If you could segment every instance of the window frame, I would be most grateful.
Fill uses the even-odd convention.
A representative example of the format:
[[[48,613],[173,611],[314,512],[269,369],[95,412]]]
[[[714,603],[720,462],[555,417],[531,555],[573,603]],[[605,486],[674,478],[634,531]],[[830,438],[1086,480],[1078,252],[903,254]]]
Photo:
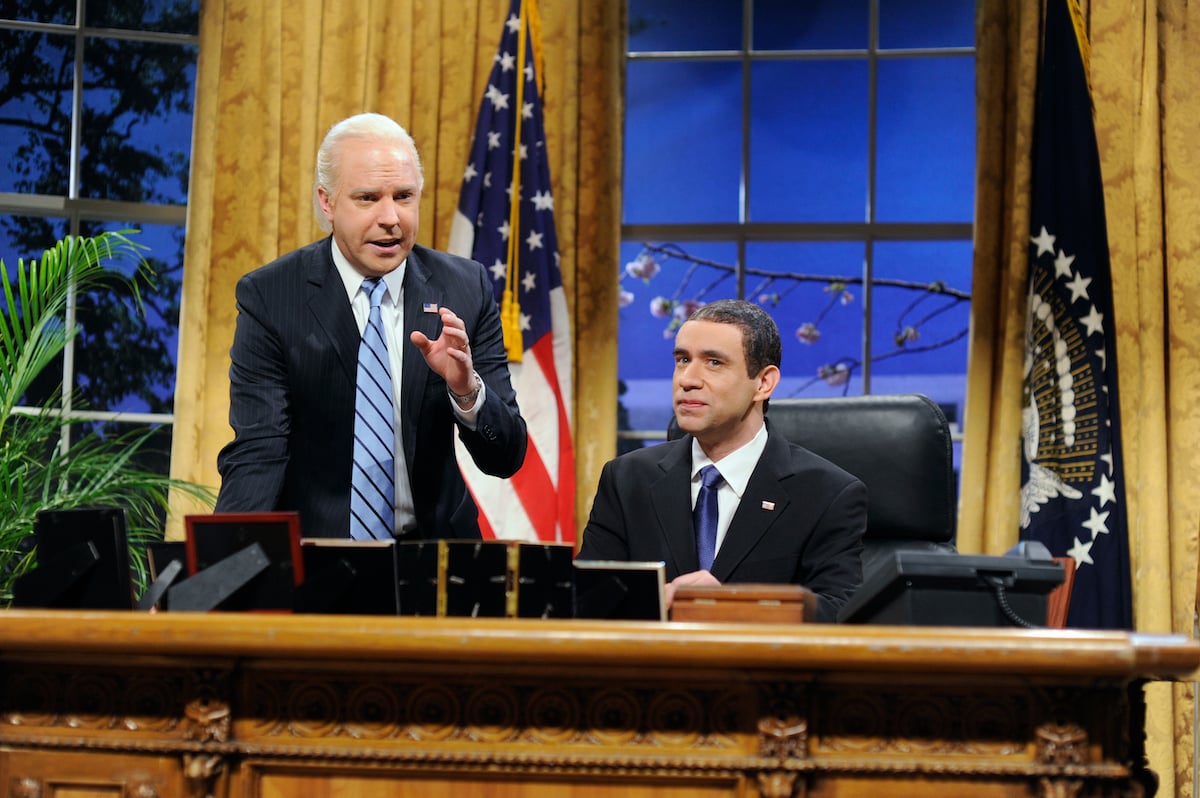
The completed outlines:
[[[200,35],[126,29],[90,27],[86,24],[85,0],[78,0],[73,24],[0,19],[0,30],[42,33],[73,37],[75,50],[72,76],[70,156],[67,196],[0,192],[0,214],[39,217],[65,221],[68,235],[78,235],[83,221],[91,222],[186,227],[187,204],[155,204],[79,197],[84,91],[85,43],[88,38],[170,44],[199,48]],[[63,390],[59,414],[65,419],[149,425],[173,426],[175,414],[100,410],[77,410],[72,407],[70,390]],[[62,383],[64,387],[75,385],[74,340],[64,349]],[[73,302],[67,307],[67,324],[74,323],[76,308]],[[14,412],[37,413],[39,408],[20,406]],[[70,445],[64,430],[63,447]]]
[[[862,362],[859,373],[863,395],[871,394],[873,308],[872,293],[875,267],[874,247],[877,242],[974,241],[974,220],[967,222],[881,222],[876,220],[876,190],[878,159],[878,92],[880,63],[887,60],[957,56],[976,57],[977,47],[879,48],[880,0],[868,0],[868,46],[861,49],[797,50],[757,50],[753,48],[754,0],[742,0],[742,33],[740,50],[631,51],[626,34],[625,65],[636,62],[739,62],[741,71],[741,140],[738,215],[737,222],[656,223],[621,223],[620,242],[622,247],[650,242],[695,243],[718,242],[736,246],[736,296],[744,299],[746,290],[747,245],[754,242],[788,243],[835,242],[861,243],[864,247],[862,294],[863,318]],[[754,222],[750,209],[752,67],[755,63],[835,59],[865,60],[868,74],[866,219],[861,222]],[[656,441],[665,439],[665,430],[618,430],[618,443],[623,440]],[[961,443],[961,429],[952,423],[953,440]]]

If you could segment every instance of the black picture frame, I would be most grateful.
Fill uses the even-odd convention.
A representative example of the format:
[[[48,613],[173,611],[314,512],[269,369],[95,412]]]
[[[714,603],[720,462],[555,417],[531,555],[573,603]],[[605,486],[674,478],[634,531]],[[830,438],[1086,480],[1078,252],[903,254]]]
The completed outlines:
[[[38,567],[24,577],[14,590],[14,606],[79,609],[132,610],[134,603],[134,587],[131,576],[127,535],[127,520],[124,508],[102,506],[38,511],[35,517],[34,536]]]
[[[667,621],[665,595],[665,562],[651,562],[596,560],[574,560],[573,596],[574,616],[578,618],[625,620]]]
[[[397,548],[394,541],[363,541],[335,538],[302,538],[301,551],[305,578],[296,603],[296,611],[319,614],[394,615],[399,614],[399,591],[397,567]]]
[[[257,544],[267,559],[267,566],[243,581],[212,609],[230,611],[293,612],[296,602],[297,590],[304,582],[304,570],[300,544],[300,519],[298,513],[297,512],[217,513],[185,516],[185,538],[188,574],[190,578],[210,569],[221,569],[223,561],[237,562],[234,556]],[[230,567],[231,579],[242,581],[242,569]]]

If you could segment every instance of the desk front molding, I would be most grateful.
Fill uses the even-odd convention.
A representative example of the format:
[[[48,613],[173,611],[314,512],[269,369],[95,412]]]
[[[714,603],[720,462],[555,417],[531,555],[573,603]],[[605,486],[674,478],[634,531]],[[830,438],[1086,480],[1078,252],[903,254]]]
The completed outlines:
[[[1187,678],[1200,664],[1200,645],[1182,636],[1054,631],[461,619],[213,614],[72,613],[22,610],[0,613],[0,782],[12,797],[111,795],[118,787],[130,796],[440,796],[476,794],[511,796],[681,795],[809,797],[877,795],[1074,796],[1136,795],[1148,779],[1140,742],[1140,691],[1143,680]]]

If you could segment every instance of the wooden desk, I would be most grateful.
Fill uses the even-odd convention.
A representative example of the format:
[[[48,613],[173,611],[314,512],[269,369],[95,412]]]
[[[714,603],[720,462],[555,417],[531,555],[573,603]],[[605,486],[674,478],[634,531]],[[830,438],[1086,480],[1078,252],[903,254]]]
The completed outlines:
[[[1200,644],[1185,637],[1061,631],[656,623],[214,614],[75,613],[8,610],[0,615],[0,790],[20,798],[216,796],[282,798],[497,796],[773,796],[1116,796],[1146,777],[1138,734],[1140,679],[1187,678],[1200,663]]]

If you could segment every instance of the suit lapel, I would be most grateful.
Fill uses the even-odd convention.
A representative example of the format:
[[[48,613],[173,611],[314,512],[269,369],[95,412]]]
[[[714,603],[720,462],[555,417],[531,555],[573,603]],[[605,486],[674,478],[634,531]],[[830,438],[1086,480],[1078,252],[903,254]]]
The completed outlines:
[[[344,284],[338,276],[331,254],[332,239],[327,238],[313,250],[303,264],[309,289],[307,295],[308,308],[329,340],[346,376],[353,386],[356,379],[357,361],[360,336],[348,301]]]
[[[735,568],[753,549],[776,521],[784,516],[789,503],[788,494],[781,481],[788,476],[789,450],[786,440],[778,434],[768,434],[767,444],[752,474],[710,571],[718,580],[725,581]]]
[[[651,502],[661,534],[665,540],[673,562],[669,564],[668,572],[687,573],[698,569],[698,558],[691,518],[690,478],[691,474],[691,435],[673,443],[661,444],[665,456],[658,462],[663,473],[650,487],[650,495],[661,498]],[[686,512],[678,512],[681,506]]]
[[[419,351],[409,343],[410,332],[419,330],[432,340],[437,338],[441,330],[440,313],[424,311],[425,305],[441,306],[445,301],[441,286],[435,283],[432,273],[414,248],[408,257],[403,284],[403,328],[402,345],[405,349],[402,364],[401,399],[402,438],[410,471],[414,464],[416,432],[415,425],[422,415],[421,402],[430,371]]]

